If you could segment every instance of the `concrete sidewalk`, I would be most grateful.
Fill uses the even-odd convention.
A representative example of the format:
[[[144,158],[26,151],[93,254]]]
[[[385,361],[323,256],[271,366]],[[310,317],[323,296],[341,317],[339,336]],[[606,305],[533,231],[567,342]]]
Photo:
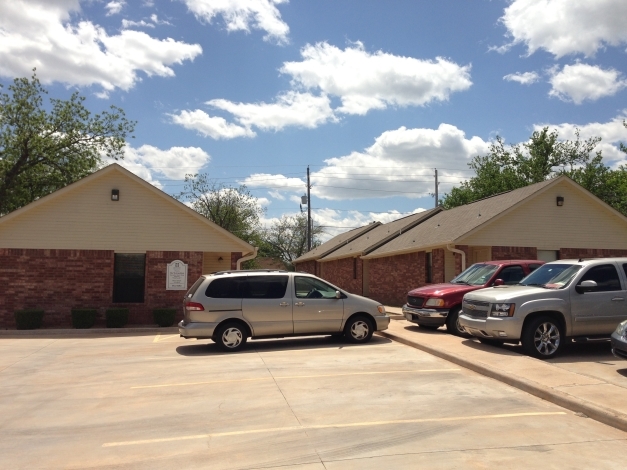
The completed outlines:
[[[401,308],[385,307],[392,318],[389,329],[377,334],[421,350],[502,382],[560,406],[627,432],[627,394],[625,388],[598,378],[566,370],[547,362],[525,356],[501,347],[496,347],[482,344],[475,340],[456,337],[440,331],[427,330],[405,320],[400,316]]]

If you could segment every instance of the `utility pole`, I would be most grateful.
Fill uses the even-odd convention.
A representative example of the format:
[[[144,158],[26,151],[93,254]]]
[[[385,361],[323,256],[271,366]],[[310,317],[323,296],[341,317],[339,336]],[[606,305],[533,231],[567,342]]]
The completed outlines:
[[[439,170],[435,169],[435,206],[433,207],[437,208],[439,204],[438,199],[438,184],[439,186],[438,179],[438,171]]]
[[[311,251],[311,235],[312,229],[311,231],[312,226],[311,219],[311,208],[310,191],[311,187],[310,182],[310,170],[308,165],[307,170],[307,251]]]

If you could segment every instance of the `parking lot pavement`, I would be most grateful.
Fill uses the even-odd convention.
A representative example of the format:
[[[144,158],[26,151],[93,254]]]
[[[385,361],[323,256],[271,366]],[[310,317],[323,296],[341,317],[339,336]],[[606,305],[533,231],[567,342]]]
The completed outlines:
[[[495,467],[518,468],[540,465],[544,468],[624,468],[623,456],[627,450],[627,434],[425,353],[379,336],[366,345],[352,345],[327,337],[318,337],[250,342],[240,354],[221,353],[211,342],[184,340],[175,335],[121,335],[113,337],[0,338],[0,468],[48,469],[65,468],[185,469],[192,468],[230,469],[275,468],[333,469],[366,468],[490,468]]]
[[[627,362],[614,358],[610,350],[610,342],[578,343],[567,345],[559,356],[548,361],[543,361],[522,355],[521,347],[512,345],[494,346],[481,344],[477,339],[460,338],[447,334],[445,328],[434,330],[421,328],[396,316],[389,329],[382,333],[391,338],[409,342],[421,349],[517,387],[572,410],[581,412],[626,431],[627,428]]]

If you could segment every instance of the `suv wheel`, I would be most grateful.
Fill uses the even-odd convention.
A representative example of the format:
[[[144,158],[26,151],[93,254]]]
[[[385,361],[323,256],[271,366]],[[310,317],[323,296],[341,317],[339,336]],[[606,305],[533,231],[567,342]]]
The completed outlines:
[[[470,337],[462,328],[459,322],[459,316],[462,312],[461,307],[455,307],[449,311],[446,322],[447,331],[452,334],[457,336],[464,337]]]
[[[363,343],[367,342],[371,339],[373,332],[373,328],[371,320],[370,320],[364,316],[355,316],[349,320],[345,326],[344,334],[348,341],[355,343]]]
[[[534,318],[528,323],[523,331],[521,340],[523,349],[526,354],[541,359],[548,359],[554,357],[561,348],[564,336],[562,328],[557,321],[550,317],[543,317]]]
[[[240,323],[234,322],[229,322],[221,326],[216,333],[215,338],[216,343],[225,351],[232,352],[240,350],[246,344],[248,332]]]

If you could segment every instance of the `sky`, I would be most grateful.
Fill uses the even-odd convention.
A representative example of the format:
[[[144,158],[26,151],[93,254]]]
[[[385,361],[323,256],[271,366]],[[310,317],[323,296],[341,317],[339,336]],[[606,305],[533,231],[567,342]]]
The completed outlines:
[[[76,90],[87,97],[86,106],[94,113],[115,105],[124,109],[128,118],[137,122],[134,139],[129,139],[121,165],[173,196],[183,191],[185,174],[206,173],[211,180],[231,187],[245,184],[266,212],[262,222],[266,228],[283,215],[295,215],[306,189],[306,170],[310,167],[312,217],[325,230],[323,239],[376,220],[384,223],[434,206],[434,172],[438,171],[440,196],[474,174],[467,166],[472,157],[486,154],[496,135],[511,144],[526,142],[534,131],[548,125],[564,139],[598,136],[606,164],[614,168],[627,162],[627,156],[618,149],[619,142],[627,143],[627,131],[621,123],[627,118],[627,0],[202,0],[13,0],[0,3],[0,83],[6,88],[14,78],[31,76],[33,67],[52,97],[66,99]]]

